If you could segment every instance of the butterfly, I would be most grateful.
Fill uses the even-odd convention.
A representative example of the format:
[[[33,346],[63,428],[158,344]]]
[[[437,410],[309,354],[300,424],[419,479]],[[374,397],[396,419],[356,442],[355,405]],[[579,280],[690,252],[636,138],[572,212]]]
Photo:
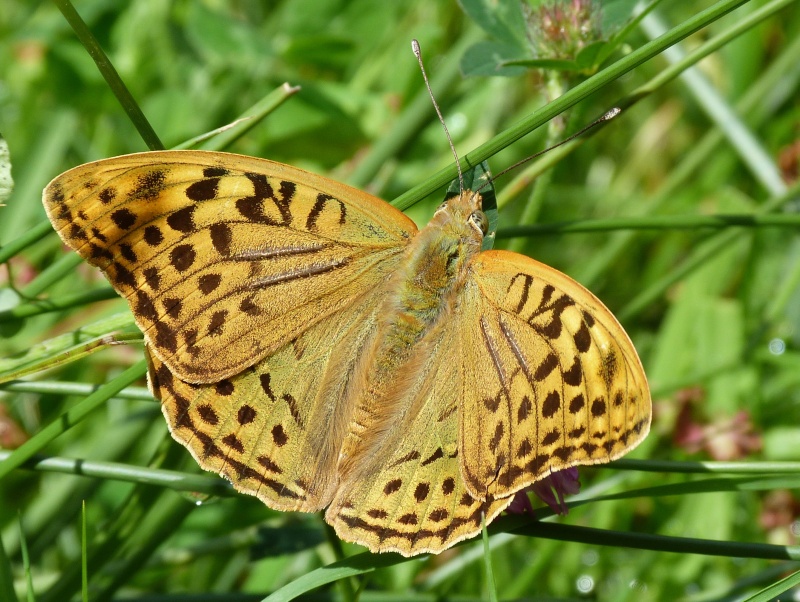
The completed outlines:
[[[573,466],[606,463],[633,449],[648,433],[652,409],[647,380],[633,344],[615,318],[592,293],[562,273],[523,255],[501,250],[480,251],[487,224],[480,194],[466,189],[440,206],[427,226],[420,230],[398,209],[360,190],[277,162],[220,152],[161,151],[128,155],[81,165],[55,178],[42,194],[46,212],[62,240],[104,273],[117,292],[126,299],[145,340],[150,390],[160,402],[173,437],[189,450],[201,466],[230,480],[237,490],[256,496],[273,509],[309,512],[322,510],[340,537],[378,552],[437,553],[477,533],[508,506],[515,494],[553,472]]]

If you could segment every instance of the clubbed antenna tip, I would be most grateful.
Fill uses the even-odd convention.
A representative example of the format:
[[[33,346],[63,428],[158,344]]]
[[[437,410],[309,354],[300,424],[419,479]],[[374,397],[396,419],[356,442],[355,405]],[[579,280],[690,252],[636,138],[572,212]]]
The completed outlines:
[[[419,43],[416,39],[412,39],[411,44],[412,50],[418,61],[426,87],[441,124],[443,128],[455,160],[458,172],[460,189],[463,193],[464,188],[464,184],[460,161],[450,135],[439,107],[433,93],[426,73],[421,55],[421,51]]]

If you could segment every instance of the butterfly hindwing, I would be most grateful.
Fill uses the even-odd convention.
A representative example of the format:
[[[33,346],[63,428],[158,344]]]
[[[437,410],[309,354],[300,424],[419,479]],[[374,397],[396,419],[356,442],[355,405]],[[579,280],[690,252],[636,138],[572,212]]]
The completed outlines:
[[[239,491],[256,496],[274,509],[285,510],[318,511],[329,504],[337,484],[336,465],[343,427],[337,424],[336,416],[348,413],[342,406],[345,390],[360,354],[374,328],[377,303],[375,292],[369,292],[345,309],[319,321],[296,338],[242,373],[216,383],[199,385],[186,382],[174,375],[165,364],[150,353],[149,380],[153,395],[159,399],[173,437],[187,447],[201,466],[229,479]]]
[[[462,365],[452,360],[461,354],[461,342],[455,329],[443,329],[439,337],[424,341],[424,364],[411,359],[407,366],[420,368],[405,374],[397,393],[409,392],[399,405],[414,409],[398,416],[387,434],[381,438],[381,444],[360,460],[359,465],[348,472],[326,514],[326,519],[343,539],[359,543],[373,550],[395,551],[407,556],[428,552],[437,553],[480,532],[483,515],[487,524],[509,504],[512,498],[476,500],[469,493],[461,473],[459,455],[459,397],[462,387]]]
[[[242,372],[322,318],[346,307],[353,299],[382,282],[393,269],[416,226],[400,212],[372,196],[329,179],[266,160],[230,154],[195,151],[166,151],[129,155],[87,164],[66,172],[49,184],[44,193],[45,209],[63,240],[91,264],[101,268],[117,291],[127,299],[153,353],[181,378],[193,382],[216,382]]]
[[[637,445],[648,433],[650,421],[650,400],[647,382],[635,349],[619,323],[594,295],[564,274],[522,255],[503,251],[488,251],[477,255],[471,266],[471,276],[463,295],[461,324],[464,374],[459,441],[462,470],[470,492],[477,498],[506,496],[556,471],[577,465],[603,463],[616,459]],[[475,416],[484,416],[479,425],[470,418]]]

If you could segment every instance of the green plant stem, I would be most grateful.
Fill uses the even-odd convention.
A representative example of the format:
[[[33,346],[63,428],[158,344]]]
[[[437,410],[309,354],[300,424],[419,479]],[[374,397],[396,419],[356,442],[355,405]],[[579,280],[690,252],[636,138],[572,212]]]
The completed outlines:
[[[800,462],[770,462],[766,461],[750,462],[724,462],[720,461],[694,462],[626,459],[621,459],[613,462],[607,466],[627,470],[666,473],[697,474],[719,473],[740,474],[756,474],[760,475],[769,474],[800,474]]]
[[[230,124],[214,131],[191,139],[175,147],[176,150],[196,147],[201,150],[218,151],[225,149],[231,145],[257,125],[268,115],[274,111],[300,90],[300,86],[294,86],[284,83],[246,110]]]
[[[4,461],[0,462],[0,480],[25,463],[42,450],[45,446],[64,432],[79,422],[125,387],[131,384],[144,375],[146,371],[146,360],[141,360],[107,383],[49,424],[14,451]]]
[[[720,229],[734,227],[754,228],[771,227],[782,227],[795,228],[800,226],[800,214],[719,214],[706,216],[696,215],[645,216],[640,217],[599,219],[595,220],[584,220],[520,226],[512,226],[499,229],[497,233],[497,239],[557,234],[584,232],[602,232],[618,230],[670,230]]]
[[[70,363],[113,345],[124,344],[131,342],[139,343],[142,339],[140,332],[128,332],[105,335],[83,342],[57,354],[49,354],[41,358],[24,363],[0,374],[0,384],[25,377],[43,370]]]
[[[765,477],[759,476],[749,476],[696,479],[684,482],[633,489],[614,494],[597,495],[590,498],[575,500],[568,503],[568,507],[573,508],[590,503],[617,500],[628,500],[636,497],[659,498],[721,492],[760,491],[768,491],[780,489],[797,489],[800,485],[800,477],[795,473],[790,475],[781,475]]]
[[[60,381],[38,381],[18,380],[0,384],[0,390],[16,392],[47,394],[74,395],[86,396],[97,390],[98,386],[83,383]],[[120,399],[155,402],[149,391],[143,387],[127,387],[113,397]],[[7,452],[0,451],[0,458]]]
[[[490,602],[497,602],[497,588],[492,565],[488,530],[487,530],[484,513],[481,513],[482,538],[483,550],[484,569],[488,598]]]
[[[150,150],[163,150],[164,146],[115,69],[96,39],[75,9],[70,0],[52,0],[72,28],[79,40],[95,62],[100,72]]]
[[[224,479],[211,476],[190,474],[183,472],[111,462],[91,461],[59,457],[41,457],[37,455],[30,458],[17,468],[23,469],[65,474],[157,486],[183,492],[200,492],[208,495],[224,497],[237,495],[231,484]],[[0,450],[0,462],[7,460],[13,452]]]
[[[5,263],[13,257],[46,236],[52,230],[52,226],[49,221],[43,220],[29,229],[26,233],[13,240],[8,244],[0,246],[0,263]]]
[[[39,300],[31,303],[23,304],[9,310],[0,311],[0,322],[4,322],[67,309],[95,302],[117,298],[117,294],[109,287],[104,287],[85,293],[80,293],[72,295],[63,295],[57,301],[53,300]]]
[[[81,592],[83,602],[88,602],[89,598],[88,585],[88,555],[87,550],[88,546],[87,541],[87,528],[86,505],[85,499],[83,500],[81,506]]]
[[[75,268],[83,262],[82,258],[75,253],[70,253],[61,256],[53,263],[43,270],[27,285],[21,291],[22,296],[26,298],[34,298],[54,283],[75,272]]]
[[[587,543],[600,546],[625,547],[683,554],[689,553],[716,556],[789,560],[800,559],[800,546],[782,546],[766,544],[730,542],[656,535],[651,535],[574,526],[537,521],[515,516],[506,516],[494,521],[491,531],[508,531],[520,535],[564,541]],[[395,554],[372,555],[365,553],[309,572],[265,598],[264,602],[281,602],[293,599],[316,588],[339,579],[373,571],[377,568],[406,562],[412,560]]]
[[[605,546],[616,546],[682,554],[698,554],[714,556],[784,560],[800,560],[800,546],[782,546],[766,544],[723,541],[646,534],[590,528],[544,522],[532,522],[528,525],[512,530],[515,534],[543,538]]]

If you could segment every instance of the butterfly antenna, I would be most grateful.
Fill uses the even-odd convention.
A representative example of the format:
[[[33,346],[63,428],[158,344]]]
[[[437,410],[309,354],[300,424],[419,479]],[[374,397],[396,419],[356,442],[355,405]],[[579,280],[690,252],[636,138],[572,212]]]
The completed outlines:
[[[459,159],[444,119],[432,91],[424,66],[419,43],[416,39],[411,39],[412,50],[418,61],[421,72],[428,92],[441,124],[443,128],[455,160],[458,172],[460,189],[463,193],[464,187],[464,181]]]
[[[614,118],[621,113],[622,109],[615,106],[597,119],[577,132],[565,139],[545,149],[523,159],[501,171],[493,177],[491,181],[487,182],[484,186],[491,184],[495,180],[502,175],[536,158],[561,146],[571,141],[580,136],[589,130]],[[477,191],[479,193],[480,187]]]

